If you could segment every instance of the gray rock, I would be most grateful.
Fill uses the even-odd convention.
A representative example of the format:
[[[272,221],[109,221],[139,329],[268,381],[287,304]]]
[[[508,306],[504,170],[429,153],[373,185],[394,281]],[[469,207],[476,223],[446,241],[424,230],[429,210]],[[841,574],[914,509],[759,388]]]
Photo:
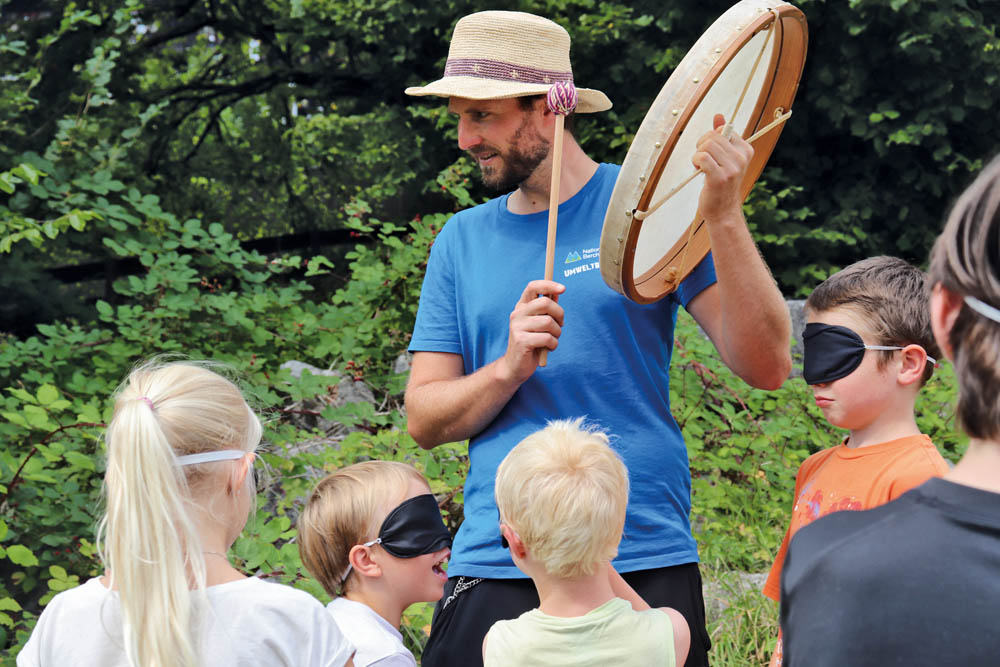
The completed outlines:
[[[281,364],[280,368],[285,369],[289,369],[292,377],[297,378],[301,377],[303,371],[308,370],[312,375],[319,376],[341,377],[339,373],[331,369],[320,369],[307,363],[295,360],[290,360]]]
[[[412,364],[412,354],[408,352],[405,352],[398,356],[395,361],[393,367],[393,372],[396,374],[403,374],[409,372]]]
[[[793,364],[801,364],[803,352],[802,339],[802,335],[805,325],[806,317],[804,309],[805,305],[805,300],[786,300],[790,313],[792,325],[792,350]],[[797,367],[792,370],[791,377],[801,377],[801,370]]]
[[[306,399],[290,406],[288,411],[292,416],[292,420],[298,427],[308,429],[317,429],[338,440],[352,430],[337,422],[325,419],[317,414],[328,406],[340,407],[346,404],[366,402],[375,405],[376,401],[372,389],[364,382],[355,380],[331,369],[321,369],[301,361],[291,360],[283,363],[280,367],[289,369],[292,376],[298,379],[306,369],[311,375],[335,378],[336,382],[329,393],[312,399]]]
[[[752,573],[737,571],[706,571],[703,589],[706,611],[707,622],[710,626],[722,619],[725,611],[739,598],[745,595],[762,595],[761,590],[767,578],[767,573]]]

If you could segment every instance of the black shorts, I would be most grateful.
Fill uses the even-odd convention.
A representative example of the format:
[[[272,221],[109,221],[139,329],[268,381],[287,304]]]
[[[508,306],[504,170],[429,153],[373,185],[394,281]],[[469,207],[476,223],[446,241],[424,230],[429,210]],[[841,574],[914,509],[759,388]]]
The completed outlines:
[[[540,605],[534,583],[529,579],[478,579],[470,577],[452,577],[448,582],[434,612],[430,636],[421,661],[422,667],[482,667],[482,643],[487,632],[495,621],[513,619]],[[691,645],[685,667],[708,667],[708,651],[711,645],[705,625],[705,613],[701,578],[697,563],[625,573],[623,577],[647,603],[654,607],[673,607],[687,619],[691,634]]]

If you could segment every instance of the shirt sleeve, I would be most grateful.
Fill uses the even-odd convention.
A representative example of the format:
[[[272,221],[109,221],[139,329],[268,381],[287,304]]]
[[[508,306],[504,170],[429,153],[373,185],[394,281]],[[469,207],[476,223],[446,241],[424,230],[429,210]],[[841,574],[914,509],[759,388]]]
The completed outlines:
[[[717,282],[713,256],[711,251],[681,283],[673,296],[678,303],[686,308],[690,301],[708,287]]]
[[[890,487],[888,501],[894,500],[908,491],[921,485],[931,478],[936,477],[941,477],[949,471],[948,464],[930,444],[930,451],[926,451],[922,448],[916,450],[914,458],[905,468],[901,469]]]
[[[432,246],[422,286],[414,331],[408,348],[410,352],[425,351],[444,352],[462,354],[457,312],[457,298],[455,286],[455,273],[451,247],[455,218],[451,219],[439,233]]]
[[[314,626],[316,633],[314,645],[319,654],[310,664],[322,665],[326,667],[343,667],[355,652],[355,648],[342,633],[331,615],[317,602],[318,610],[314,610]]]

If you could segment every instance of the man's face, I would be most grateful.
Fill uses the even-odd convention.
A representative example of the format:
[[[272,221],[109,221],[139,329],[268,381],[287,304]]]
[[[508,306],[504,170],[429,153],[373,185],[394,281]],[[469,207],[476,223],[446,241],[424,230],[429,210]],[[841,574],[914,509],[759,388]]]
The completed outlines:
[[[479,165],[484,183],[490,189],[505,193],[516,188],[533,174],[541,162],[549,155],[550,142],[542,135],[544,102],[535,101],[535,106],[530,110],[523,110],[517,99],[483,100],[473,100],[462,98],[450,98],[449,111],[458,118],[458,143],[460,148],[468,152]]]

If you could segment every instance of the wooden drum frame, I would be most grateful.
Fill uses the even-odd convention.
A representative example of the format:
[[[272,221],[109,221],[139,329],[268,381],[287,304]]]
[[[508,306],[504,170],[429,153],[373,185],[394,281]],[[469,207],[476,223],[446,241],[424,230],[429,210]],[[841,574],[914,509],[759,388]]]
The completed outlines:
[[[601,274],[609,286],[637,303],[652,303],[670,294],[710,251],[709,232],[696,206],[705,177],[690,162],[698,139],[712,128],[713,114],[722,113],[737,132],[753,143],[754,153],[741,184],[741,196],[745,198],[759,177],[776,144],[784,118],[788,117],[805,61],[807,42],[807,23],[801,10],[780,0],[741,0],[714,22],[681,61],[655,99],[632,142],[614,188],[604,222],[600,246]]]

